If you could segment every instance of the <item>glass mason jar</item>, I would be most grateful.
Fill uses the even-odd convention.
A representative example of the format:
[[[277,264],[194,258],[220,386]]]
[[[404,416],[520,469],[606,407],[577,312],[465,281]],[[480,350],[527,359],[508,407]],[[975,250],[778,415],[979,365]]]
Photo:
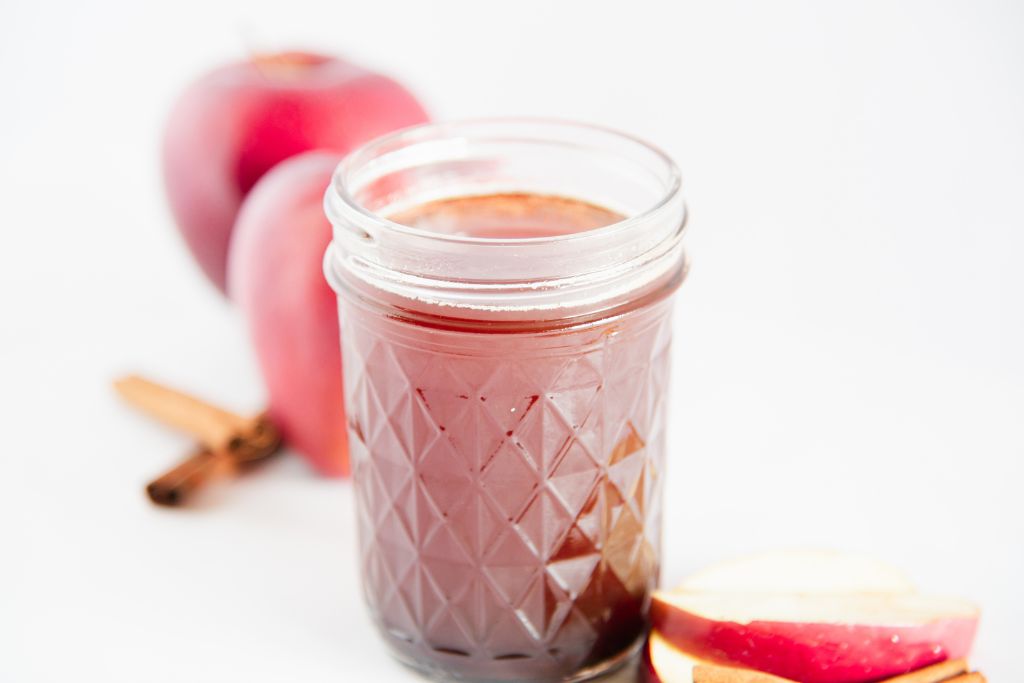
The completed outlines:
[[[661,488],[665,454],[665,414],[673,295],[687,271],[682,244],[685,215],[677,167],[663,153],[639,140],[602,128],[542,120],[494,120],[415,127],[375,140],[340,163],[324,201],[334,231],[324,268],[339,300],[346,406],[357,508],[363,591],[373,618],[398,660],[431,675],[468,680],[581,680],[601,673],[629,659],[642,642],[659,567]],[[510,229],[493,226],[493,207]],[[588,211],[607,217],[588,228]],[[430,213],[436,221],[414,220]]]

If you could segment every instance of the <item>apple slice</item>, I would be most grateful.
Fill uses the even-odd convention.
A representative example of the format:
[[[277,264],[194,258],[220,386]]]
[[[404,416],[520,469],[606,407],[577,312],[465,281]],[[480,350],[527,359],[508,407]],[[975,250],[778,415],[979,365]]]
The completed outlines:
[[[910,593],[915,591],[913,584],[903,572],[885,563],[866,556],[825,550],[787,550],[760,554],[716,564],[693,575],[680,584],[678,590],[756,593],[757,592],[810,594],[833,593]]]
[[[693,668],[703,662],[691,656],[674,646],[656,631],[652,631],[649,635],[643,654],[643,663],[641,667],[643,675],[642,679],[648,683],[693,683]]]
[[[641,681],[648,683],[793,683],[785,679],[761,672],[745,669],[717,666],[691,656],[675,647],[655,631],[652,631],[644,651]]]
[[[977,608],[961,600],[908,594],[855,593],[830,595],[679,591],[655,593],[652,606],[652,623],[664,639],[691,655],[717,663],[750,668],[807,683],[857,683],[882,679],[947,659],[966,656],[974,638],[979,617]]]

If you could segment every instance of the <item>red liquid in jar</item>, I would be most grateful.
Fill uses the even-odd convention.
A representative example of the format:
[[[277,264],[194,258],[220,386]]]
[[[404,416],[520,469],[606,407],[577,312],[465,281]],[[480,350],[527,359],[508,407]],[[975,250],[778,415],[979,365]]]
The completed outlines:
[[[444,315],[415,303],[388,310],[342,301],[346,396],[359,518],[364,591],[373,617],[400,658],[413,666],[473,680],[559,680],[628,654],[645,634],[650,592],[657,581],[660,528],[660,478],[664,454],[664,401],[671,333],[667,301],[659,297],[642,301],[611,318],[574,325],[516,319],[504,320],[499,312],[475,323],[470,315]],[[431,231],[500,238],[520,238],[573,233],[617,222],[622,217],[598,206],[565,198],[512,194],[439,200],[390,217],[397,222]]]

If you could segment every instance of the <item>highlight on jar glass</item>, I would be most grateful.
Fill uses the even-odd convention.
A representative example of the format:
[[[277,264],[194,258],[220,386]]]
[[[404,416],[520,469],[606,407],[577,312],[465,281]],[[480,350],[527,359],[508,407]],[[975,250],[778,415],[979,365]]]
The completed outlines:
[[[372,617],[397,659],[431,676],[484,681],[563,681],[588,679],[629,661],[642,643],[658,574],[673,296],[686,274],[682,240],[686,215],[677,167],[663,152],[634,138],[602,128],[563,122],[515,119],[425,125],[380,138],[346,157],[336,171],[324,203],[334,231],[324,270],[338,296],[363,590]]]

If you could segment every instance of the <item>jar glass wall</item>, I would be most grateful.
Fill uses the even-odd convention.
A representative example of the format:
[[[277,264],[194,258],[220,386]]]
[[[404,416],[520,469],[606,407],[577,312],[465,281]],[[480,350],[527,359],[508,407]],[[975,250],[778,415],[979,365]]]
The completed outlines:
[[[339,166],[324,203],[335,230],[324,268],[339,298],[347,415],[358,512],[363,589],[372,617],[399,660],[435,675],[470,680],[575,680],[600,673],[631,656],[645,635],[650,595],[658,575],[672,297],[686,273],[682,239],[685,216],[677,168],[665,155],[638,140],[600,128],[551,121],[501,120],[416,127],[378,140],[352,154]]]

